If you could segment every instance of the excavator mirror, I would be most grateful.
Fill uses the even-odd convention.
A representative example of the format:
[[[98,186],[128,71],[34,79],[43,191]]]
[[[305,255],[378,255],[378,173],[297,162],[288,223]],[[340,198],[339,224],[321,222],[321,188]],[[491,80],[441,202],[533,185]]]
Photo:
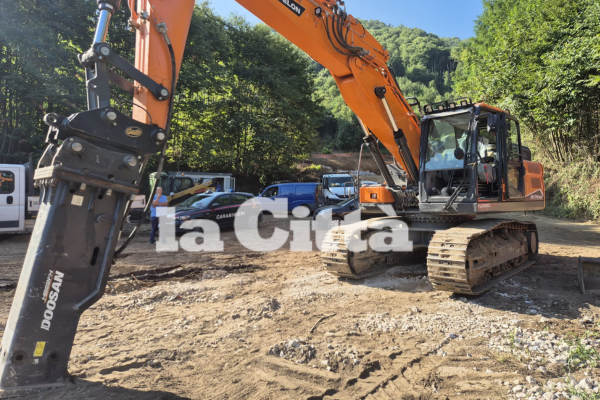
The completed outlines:
[[[460,148],[456,148],[454,152],[454,155],[457,160],[463,160],[465,156],[465,152]]]

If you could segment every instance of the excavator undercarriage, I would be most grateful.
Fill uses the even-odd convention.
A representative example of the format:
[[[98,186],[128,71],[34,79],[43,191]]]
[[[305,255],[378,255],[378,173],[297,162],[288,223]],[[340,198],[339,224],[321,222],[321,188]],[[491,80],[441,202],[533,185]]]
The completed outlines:
[[[518,273],[534,264],[537,258],[537,230],[534,223],[493,219],[473,220],[459,224],[452,228],[429,232],[419,236],[430,239],[428,243],[418,242],[411,252],[376,252],[370,246],[364,251],[352,252],[350,244],[355,240],[368,240],[379,231],[377,224],[382,221],[390,221],[389,217],[368,220],[335,228],[328,232],[322,246],[322,262],[330,273],[343,278],[362,279],[384,271],[392,267],[426,262],[429,279],[435,289],[469,295],[478,295],[490,289],[493,285]],[[397,221],[399,226],[408,222],[400,218],[391,218]]]

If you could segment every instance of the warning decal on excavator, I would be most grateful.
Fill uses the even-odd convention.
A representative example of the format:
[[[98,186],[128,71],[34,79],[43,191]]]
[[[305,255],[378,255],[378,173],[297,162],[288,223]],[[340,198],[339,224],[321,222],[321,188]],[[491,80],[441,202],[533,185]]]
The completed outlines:
[[[280,2],[286,6],[300,17],[304,13],[305,9],[305,8],[293,0],[279,0]]]
[[[42,357],[43,353],[45,348],[46,342],[37,342],[35,348],[35,350],[33,356],[36,357]]]

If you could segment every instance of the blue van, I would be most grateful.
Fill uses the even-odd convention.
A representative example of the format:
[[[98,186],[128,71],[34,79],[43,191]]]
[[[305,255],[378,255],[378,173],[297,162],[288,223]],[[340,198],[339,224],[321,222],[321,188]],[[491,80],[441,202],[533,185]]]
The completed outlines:
[[[322,185],[319,183],[281,183],[266,187],[258,197],[259,202],[263,199],[267,198],[274,199],[287,199],[288,203],[288,212],[291,212],[295,207],[304,206],[308,208],[311,214],[318,208],[324,205],[324,201],[322,193]]]

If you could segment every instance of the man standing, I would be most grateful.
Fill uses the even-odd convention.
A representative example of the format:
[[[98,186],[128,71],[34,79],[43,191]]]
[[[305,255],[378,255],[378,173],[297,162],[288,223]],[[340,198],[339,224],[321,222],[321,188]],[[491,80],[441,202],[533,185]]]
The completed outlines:
[[[155,244],[155,238],[159,223],[159,219],[156,214],[156,207],[163,207],[168,206],[168,201],[166,196],[162,195],[162,187],[157,187],[156,194],[153,201],[151,205],[151,226],[150,243],[151,245]]]

